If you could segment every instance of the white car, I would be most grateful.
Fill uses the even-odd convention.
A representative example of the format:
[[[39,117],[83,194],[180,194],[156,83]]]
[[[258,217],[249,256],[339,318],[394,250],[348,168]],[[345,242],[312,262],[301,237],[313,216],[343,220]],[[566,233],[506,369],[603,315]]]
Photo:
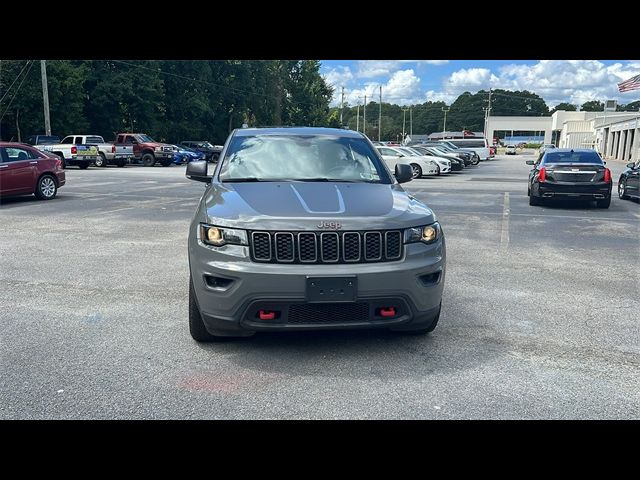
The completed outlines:
[[[424,175],[439,175],[439,167],[436,163],[421,156],[416,156],[411,152],[406,150],[402,147],[388,147],[376,146],[383,159],[389,168],[394,171],[396,163],[401,163],[410,165],[413,171],[413,178],[419,178]]]
[[[426,159],[436,163],[439,167],[439,174],[446,173],[451,173],[451,161],[445,158],[438,157],[429,155],[425,155],[419,151],[411,147],[406,147],[406,149],[411,151],[417,156],[421,156]]]
[[[505,153],[507,155],[516,155],[517,151],[516,145],[507,145]]]

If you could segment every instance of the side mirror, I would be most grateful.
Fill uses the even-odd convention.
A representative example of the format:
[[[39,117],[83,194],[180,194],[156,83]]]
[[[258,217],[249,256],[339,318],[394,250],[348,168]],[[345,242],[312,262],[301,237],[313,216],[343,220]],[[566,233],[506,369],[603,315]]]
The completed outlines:
[[[627,164],[626,167],[629,168],[634,168],[635,164],[634,162],[631,162]]]
[[[398,158],[403,158],[406,156],[404,154],[400,154],[399,153]]]
[[[208,165],[208,161],[192,161],[187,164],[185,176],[189,179],[196,181],[205,182],[209,182],[213,177],[207,175]]]
[[[411,166],[407,164],[396,164],[395,171],[394,175],[398,183],[405,183],[413,179],[413,171]]]
[[[526,160],[526,164],[529,165],[533,165],[535,164],[534,160]]]

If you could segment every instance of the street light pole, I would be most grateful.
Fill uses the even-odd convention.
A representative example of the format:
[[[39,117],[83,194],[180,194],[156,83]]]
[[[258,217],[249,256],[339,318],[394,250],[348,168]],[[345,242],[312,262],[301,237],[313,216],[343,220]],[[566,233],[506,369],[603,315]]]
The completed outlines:
[[[406,116],[406,108],[403,108],[403,124],[402,139],[402,143],[404,143],[405,135]]]
[[[344,85],[342,88],[341,98],[340,113],[340,128],[343,128],[343,115],[344,97]]]
[[[382,103],[382,85],[380,85],[379,107],[379,113],[378,132],[378,141],[381,141],[381,123]]]
[[[367,98],[365,93],[364,97],[363,114],[363,132],[366,137],[366,108]]]
[[[48,89],[46,69],[46,60],[41,60],[41,67],[42,85],[43,93],[44,109],[45,131],[45,135],[50,136],[51,134],[50,116],[49,107],[49,102]]]
[[[410,117],[410,135],[411,139],[413,137],[412,124],[412,107],[409,107]]]
[[[358,97],[357,112],[356,127],[356,131],[360,132],[359,131],[359,107],[360,107],[359,103],[359,99]]]
[[[442,140],[446,139],[445,138],[446,127],[446,123],[447,113],[450,109],[449,107],[442,107],[441,109],[444,113],[443,133]]]

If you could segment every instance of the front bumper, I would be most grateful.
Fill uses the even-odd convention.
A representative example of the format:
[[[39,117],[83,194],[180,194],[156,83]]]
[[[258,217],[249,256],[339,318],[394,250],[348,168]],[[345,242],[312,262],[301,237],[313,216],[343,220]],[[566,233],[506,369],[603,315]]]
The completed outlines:
[[[404,257],[397,262],[320,265],[263,264],[250,261],[248,247],[227,245],[216,250],[202,245],[192,234],[189,240],[190,272],[198,305],[207,329],[214,335],[239,335],[268,330],[306,330],[360,328],[419,328],[430,323],[438,313],[444,287],[446,256],[445,238],[431,245],[415,244],[405,245]],[[354,274],[357,278],[357,290],[355,302],[335,303],[307,303],[305,290],[308,276],[333,277]],[[278,317],[272,320],[260,320],[257,314],[259,310],[278,311]],[[397,314],[391,316],[382,316],[379,309],[394,306]]]

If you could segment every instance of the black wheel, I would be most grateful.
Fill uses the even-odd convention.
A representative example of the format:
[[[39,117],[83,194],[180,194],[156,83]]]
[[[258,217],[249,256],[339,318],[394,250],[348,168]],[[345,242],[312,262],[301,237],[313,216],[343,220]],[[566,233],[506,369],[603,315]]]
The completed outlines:
[[[98,167],[102,168],[107,166],[107,161],[105,155],[101,152],[100,152],[98,157],[95,161],[94,163],[96,167]]]
[[[611,196],[608,197],[600,200],[596,200],[597,207],[600,208],[609,208],[611,203]]]
[[[529,205],[534,206],[536,206],[541,204],[541,200],[540,198],[535,196],[532,192],[530,192],[529,197]]]
[[[173,163],[174,162],[170,159],[166,159],[168,160],[161,161],[163,162],[161,163],[163,167],[167,167],[172,165]]]
[[[147,167],[151,167],[155,165],[156,160],[154,155],[151,153],[145,153],[142,157],[142,164]]]
[[[427,334],[433,331],[436,327],[438,323],[441,311],[441,304],[440,304],[437,315],[436,315],[431,324],[425,327],[416,329],[408,330],[402,330],[402,333],[413,335],[422,335]]]
[[[81,162],[83,163],[79,163],[78,165],[80,169],[86,169],[90,166],[90,162]]]
[[[118,160],[116,164],[117,166],[117,167],[121,168],[125,166],[125,162],[126,163],[124,159],[119,159],[121,160]]]
[[[626,193],[626,180],[621,180],[618,185],[618,194],[620,199],[626,200],[630,198]]]
[[[472,165],[478,165],[480,161],[480,160],[479,156],[476,156],[472,162]]]
[[[420,178],[422,175],[422,170],[420,166],[416,164],[411,164],[411,166],[413,174],[413,178]]]
[[[209,342],[218,340],[224,338],[210,334],[206,329],[196,299],[191,276],[189,282],[189,327],[190,333],[193,339],[199,342]]]
[[[56,196],[57,192],[57,183],[54,177],[50,175],[43,175],[38,181],[35,192],[36,197],[41,200],[51,200]]]

